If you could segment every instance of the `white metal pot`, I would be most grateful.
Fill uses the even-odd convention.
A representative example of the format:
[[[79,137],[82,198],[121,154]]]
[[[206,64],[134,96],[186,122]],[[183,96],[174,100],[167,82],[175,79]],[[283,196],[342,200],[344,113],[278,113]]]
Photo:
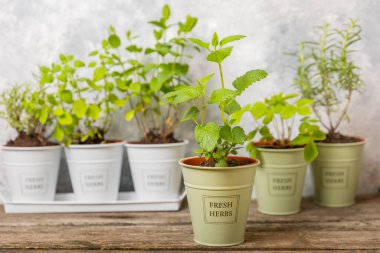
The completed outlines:
[[[184,157],[186,145],[189,144],[187,140],[178,143],[160,144],[143,144],[125,143],[126,147],[135,190],[140,199],[168,199],[177,197],[181,186],[182,174],[178,161]]]
[[[55,146],[33,147],[15,147],[1,146],[2,152],[2,160],[7,182],[6,183],[11,196],[12,201],[17,202],[44,201],[53,201],[55,196],[56,187],[60,162],[62,149],[61,145],[53,145]]]
[[[95,202],[116,201],[118,194],[120,181],[123,153],[124,140],[105,144],[77,145],[71,145],[65,148],[65,152],[72,184],[77,201],[88,202]]]

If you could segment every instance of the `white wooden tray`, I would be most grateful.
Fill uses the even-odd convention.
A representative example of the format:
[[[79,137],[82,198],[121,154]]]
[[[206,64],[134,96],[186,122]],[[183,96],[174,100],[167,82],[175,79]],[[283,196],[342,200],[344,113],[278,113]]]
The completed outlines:
[[[88,212],[121,212],[150,211],[178,211],[186,195],[184,190],[177,198],[171,199],[139,200],[135,192],[120,192],[117,201],[109,202],[82,202],[74,201],[74,193],[68,193],[56,194],[56,198],[55,201],[25,202],[13,202],[5,196],[0,196],[4,204],[5,213],[65,213]]]

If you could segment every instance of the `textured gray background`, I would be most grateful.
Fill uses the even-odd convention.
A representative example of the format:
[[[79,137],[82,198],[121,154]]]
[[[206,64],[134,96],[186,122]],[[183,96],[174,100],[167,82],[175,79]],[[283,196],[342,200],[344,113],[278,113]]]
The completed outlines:
[[[57,59],[59,53],[73,53],[82,58],[99,45],[100,40],[106,36],[107,27],[112,23],[120,33],[130,28],[143,36],[143,44],[151,42],[150,26],[145,22],[159,16],[163,4],[168,2],[172,8],[172,14],[175,18],[182,17],[189,13],[199,18],[199,22],[192,36],[207,39],[217,30],[221,36],[233,34],[243,34],[249,37],[238,43],[230,59],[224,63],[227,84],[250,68],[263,68],[270,73],[268,78],[247,92],[240,100],[243,104],[252,102],[279,90],[289,91],[294,72],[290,67],[295,61],[282,53],[294,50],[298,42],[312,38],[312,30],[324,21],[334,24],[340,24],[350,18],[358,18],[363,28],[363,39],[358,48],[361,53],[356,55],[357,62],[362,69],[362,76],[367,85],[361,96],[356,95],[350,109],[351,123],[342,126],[342,131],[348,134],[365,136],[368,141],[366,146],[360,181],[359,193],[377,193],[380,184],[379,159],[379,152],[378,148],[380,120],[378,95],[380,91],[379,65],[380,53],[379,41],[380,37],[380,1],[360,0],[290,0],[286,1],[270,0],[198,0],[177,1],[129,0],[38,0],[0,0],[0,90],[14,82],[22,82],[30,79],[38,64],[47,64]],[[110,136],[132,139],[137,137],[134,124],[125,124],[121,111],[115,116],[115,124]],[[191,77],[195,78],[216,71],[215,66],[206,63],[202,54],[192,61]],[[0,141],[3,143],[15,134],[1,121]],[[183,138],[192,139],[191,125],[182,125],[177,134]],[[308,174],[305,189],[306,196],[312,194],[312,183]],[[126,173],[123,181],[124,189],[130,189],[131,184]],[[251,123],[249,117],[243,119],[243,125],[249,130]],[[195,146],[193,142],[188,150],[189,155]],[[210,112],[215,120],[217,115]]]

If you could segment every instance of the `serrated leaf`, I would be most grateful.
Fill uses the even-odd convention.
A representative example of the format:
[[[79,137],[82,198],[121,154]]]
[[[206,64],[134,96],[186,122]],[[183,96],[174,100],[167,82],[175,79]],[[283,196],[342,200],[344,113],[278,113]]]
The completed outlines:
[[[306,146],[304,150],[304,158],[306,162],[311,163],[318,155],[318,149],[315,143],[313,142],[309,142]]]
[[[196,118],[198,115],[200,111],[199,110],[197,107],[194,106],[189,108],[184,112],[183,118],[182,116],[181,122],[184,122],[190,120],[196,120]]]
[[[212,92],[211,97],[209,103],[212,104],[216,104],[230,100],[233,100],[236,96],[236,92],[232,90],[223,88],[219,89],[217,89]]]
[[[73,103],[73,110],[75,114],[78,118],[82,118],[86,113],[87,109],[87,105],[85,101],[82,99],[78,100]]]
[[[243,75],[235,79],[232,84],[240,93],[244,91],[247,88],[254,83],[259,81],[263,79],[267,76],[267,72],[263,70],[257,69],[246,72],[244,75]]]
[[[224,109],[224,112],[228,115],[230,115],[240,110],[241,108],[240,104],[235,100],[230,101],[228,104],[227,103]]]
[[[206,59],[211,62],[222,63],[224,59],[228,57],[232,51],[233,47],[228,47],[213,51],[208,55]]]
[[[291,143],[293,144],[291,145],[296,145],[301,146],[305,145],[311,141],[311,139],[309,135],[299,135],[297,136],[293,139]]]
[[[230,126],[225,125],[220,128],[220,137],[227,141],[238,144],[243,144],[246,138],[244,130],[239,126],[235,126],[232,130]]]
[[[164,83],[166,82],[173,77],[173,73],[169,71],[163,70],[165,71],[160,72],[157,76],[158,77],[153,78],[151,82],[150,83],[150,87],[153,92],[155,92],[161,89]]]
[[[168,93],[163,97],[166,99],[171,103],[175,105],[191,100],[196,99],[202,97],[203,94],[195,87],[191,86],[187,86]]]
[[[195,38],[189,38],[190,41],[199,46],[208,50],[209,50],[210,44],[199,39]]]
[[[231,35],[233,36],[228,36],[224,38],[220,41],[220,46],[223,46],[228,43],[239,40],[246,37],[247,36],[241,35]]]
[[[205,125],[197,125],[195,128],[195,137],[197,142],[203,150],[207,151],[208,152],[212,152],[216,146],[219,138],[219,131],[218,127],[215,122],[210,122]]]
[[[320,141],[325,139],[326,137],[326,136],[321,130],[317,130],[313,132],[312,137],[315,139],[313,140],[318,140]]]
[[[109,45],[113,48],[117,48],[119,47],[121,43],[120,38],[115,34],[111,34],[113,35],[110,35],[108,39]]]

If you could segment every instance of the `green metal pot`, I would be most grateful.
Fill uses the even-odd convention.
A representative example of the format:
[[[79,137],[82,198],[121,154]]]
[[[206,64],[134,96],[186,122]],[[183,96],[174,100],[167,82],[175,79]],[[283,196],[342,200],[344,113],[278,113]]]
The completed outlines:
[[[261,163],[257,170],[255,186],[256,184],[256,189],[258,205],[258,211],[265,214],[276,215],[287,215],[294,214],[299,212],[301,203],[307,164],[304,159],[304,148],[284,149],[259,148],[258,157]]]
[[[354,205],[358,181],[362,153],[365,141],[360,142],[339,144],[331,143],[317,143],[319,154],[315,161],[312,164],[312,171],[315,189],[314,200],[318,205],[329,207],[342,207]]]
[[[201,167],[200,164],[204,159],[197,157],[191,157],[180,160],[179,163],[181,165],[187,192],[187,197],[190,211],[194,234],[194,241],[200,244],[210,246],[227,246],[241,244],[244,240],[245,227],[248,215],[256,169],[259,161],[255,159],[244,157],[234,156],[235,159],[249,161],[251,164],[233,167]]]

